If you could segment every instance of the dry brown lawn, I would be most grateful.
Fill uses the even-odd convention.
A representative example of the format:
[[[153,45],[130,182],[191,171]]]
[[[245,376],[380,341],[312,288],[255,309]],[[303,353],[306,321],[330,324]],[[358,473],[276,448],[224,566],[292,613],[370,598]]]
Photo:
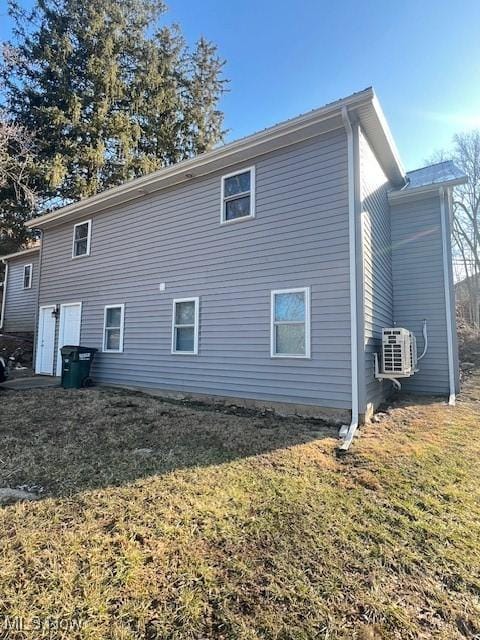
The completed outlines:
[[[175,404],[139,394],[107,389],[0,392],[0,486],[34,485],[43,488],[40,501],[5,506],[0,512],[0,638],[36,640],[41,637],[97,640],[208,639],[294,639],[363,640],[436,638],[450,640],[480,637],[480,377],[472,377],[455,409],[438,400],[422,401],[407,399],[393,408],[381,422],[365,428],[345,459],[335,457],[336,432],[317,422]]]

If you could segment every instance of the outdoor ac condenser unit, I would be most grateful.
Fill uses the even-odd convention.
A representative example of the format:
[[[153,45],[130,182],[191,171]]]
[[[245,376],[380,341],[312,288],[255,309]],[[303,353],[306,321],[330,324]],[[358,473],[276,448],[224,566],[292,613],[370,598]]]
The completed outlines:
[[[417,370],[417,352],[416,339],[412,332],[403,328],[394,327],[382,329],[382,374],[386,377],[408,377],[413,375]]]

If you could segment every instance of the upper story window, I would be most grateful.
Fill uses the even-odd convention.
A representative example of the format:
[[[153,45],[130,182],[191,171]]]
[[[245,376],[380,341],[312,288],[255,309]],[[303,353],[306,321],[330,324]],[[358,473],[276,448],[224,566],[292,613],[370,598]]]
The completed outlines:
[[[33,266],[32,264],[28,264],[23,266],[23,288],[26,289],[30,289],[32,286]]]
[[[103,349],[103,352],[123,352],[124,330],[124,304],[119,304],[105,306],[104,315]]]
[[[310,288],[302,288],[271,291],[271,357],[310,358]]]
[[[74,225],[73,238],[73,245],[72,258],[86,256],[90,255],[91,224],[91,219]]]
[[[194,298],[174,299],[173,304],[172,337],[172,353],[177,354],[183,354],[198,355],[198,349],[199,311],[199,297]]]
[[[222,177],[221,188],[221,223],[226,223],[255,217],[255,167],[251,167]]]

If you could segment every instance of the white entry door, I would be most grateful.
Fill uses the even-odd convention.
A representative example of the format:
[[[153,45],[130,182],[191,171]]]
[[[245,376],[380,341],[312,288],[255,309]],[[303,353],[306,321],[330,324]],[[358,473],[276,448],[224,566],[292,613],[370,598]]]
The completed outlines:
[[[60,308],[60,318],[58,344],[57,363],[57,376],[61,375],[62,366],[61,353],[60,348],[66,345],[71,345],[78,346],[80,342],[81,320],[82,302],[74,303],[62,304]]]
[[[55,337],[56,319],[52,312],[56,311],[54,305],[40,307],[39,312],[35,369],[36,374],[41,374],[54,375],[54,351]]]

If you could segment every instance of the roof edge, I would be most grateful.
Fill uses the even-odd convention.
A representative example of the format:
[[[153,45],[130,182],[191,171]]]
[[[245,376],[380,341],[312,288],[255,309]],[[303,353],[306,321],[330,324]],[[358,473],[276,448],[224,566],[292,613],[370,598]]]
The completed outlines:
[[[375,113],[377,124],[381,131],[381,146],[387,153],[397,181],[404,179],[405,173],[388,125],[373,88],[368,88],[263,130],[194,157],[127,182],[33,219],[26,223],[27,228],[41,228],[55,225],[78,215],[89,215],[177,184],[188,182],[193,177],[200,177],[243,161],[247,156],[251,158],[257,147],[260,153],[266,153],[265,146],[270,142],[275,149],[293,144],[292,136],[296,134],[300,137],[303,133],[305,139],[316,135],[311,128],[340,116],[343,107],[353,110],[359,107],[371,105]],[[192,176],[191,172],[202,169],[202,173]],[[335,128],[342,126],[335,123]],[[280,144],[283,138],[284,145]]]
[[[40,246],[36,246],[31,248],[19,251],[9,254],[1,256],[0,255],[0,260],[4,261],[10,259],[24,255],[26,255],[34,253],[38,251],[40,251]]]
[[[376,94],[372,89],[373,95],[372,100],[372,104],[378,119],[387,144],[391,151],[394,161],[398,168],[398,170],[404,180],[406,179],[406,171],[401,160],[400,155],[389,125]]]
[[[26,223],[27,228],[38,228],[65,217],[69,217],[88,209],[102,210],[111,206],[110,201],[118,196],[123,203],[122,195],[127,200],[142,196],[141,190],[153,187],[152,192],[162,188],[161,183],[169,178],[174,179],[173,185],[185,180],[185,173],[214,161],[226,161],[237,153],[253,148],[263,142],[279,138],[302,128],[338,115],[343,106],[355,107],[371,101],[374,94],[372,88],[368,88],[362,91],[281,123],[199,155],[146,175],[129,181],[114,187],[31,220]],[[138,192],[132,196],[134,191]]]
[[[420,196],[425,194],[438,192],[440,188],[452,187],[467,183],[468,179],[465,177],[436,182],[431,184],[407,189],[393,190],[388,193],[388,198],[389,202],[394,202],[402,200],[409,197]]]

